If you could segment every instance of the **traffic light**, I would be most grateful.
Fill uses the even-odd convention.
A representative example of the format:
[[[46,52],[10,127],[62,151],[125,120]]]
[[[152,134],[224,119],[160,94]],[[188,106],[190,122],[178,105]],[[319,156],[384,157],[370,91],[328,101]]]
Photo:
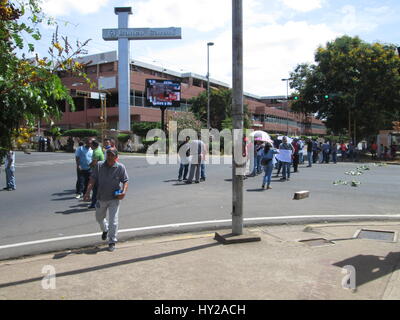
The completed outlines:
[[[293,99],[294,100],[296,101],[300,99],[299,98],[298,96],[294,96]]]
[[[326,100],[329,99],[329,95],[325,94],[327,95],[324,95],[324,97]]]

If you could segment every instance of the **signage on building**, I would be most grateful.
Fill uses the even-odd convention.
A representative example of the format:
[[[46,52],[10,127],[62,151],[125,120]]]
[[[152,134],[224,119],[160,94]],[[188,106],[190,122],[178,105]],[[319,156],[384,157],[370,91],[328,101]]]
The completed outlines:
[[[170,27],[172,28],[130,28],[108,29],[103,29],[103,39],[107,41],[111,41],[125,38],[131,40],[145,40],[168,39],[181,39],[181,28]]]

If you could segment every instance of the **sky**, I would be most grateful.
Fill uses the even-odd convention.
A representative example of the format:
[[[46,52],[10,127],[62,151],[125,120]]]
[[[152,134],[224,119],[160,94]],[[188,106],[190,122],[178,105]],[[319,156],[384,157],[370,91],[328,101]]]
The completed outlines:
[[[352,1],[336,0],[243,0],[244,42],[244,92],[260,96],[286,95],[286,82],[281,80],[288,77],[299,63],[314,63],[314,53],[318,47],[343,35],[359,36],[363,41],[389,43],[400,45],[400,30],[399,26],[400,0],[356,0]],[[148,63],[179,72],[191,72],[206,76],[207,72],[207,42],[214,42],[214,46],[210,47],[210,77],[232,86],[232,0],[127,0],[123,1],[101,0],[42,0],[42,7],[47,14],[55,18],[59,25],[59,34],[66,36],[72,42],[92,39],[86,48],[89,54],[117,50],[117,41],[103,41],[102,28],[117,28],[118,19],[114,12],[114,7],[132,7],[133,13],[130,17],[129,28],[143,28],[182,27],[182,40],[152,40],[130,41],[130,51],[131,59]],[[43,37],[36,49],[40,56],[45,56],[54,29],[46,26],[42,31]]]

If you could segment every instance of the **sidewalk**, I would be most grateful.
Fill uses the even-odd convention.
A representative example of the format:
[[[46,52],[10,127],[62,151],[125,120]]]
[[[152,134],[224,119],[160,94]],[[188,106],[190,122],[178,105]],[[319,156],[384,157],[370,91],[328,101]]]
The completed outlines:
[[[262,237],[260,242],[223,245],[214,240],[215,231],[163,236],[118,243],[115,252],[109,253],[106,245],[95,248],[61,252],[16,260],[0,261],[0,300],[21,299],[106,299],[165,300],[169,299],[188,300],[221,300],[241,299],[248,300],[288,299],[400,299],[400,253],[397,235],[400,231],[400,222],[373,222],[369,221],[328,224],[269,226],[248,227],[245,234]],[[353,239],[359,229],[379,230],[395,232],[394,242],[378,240]],[[345,289],[341,283],[351,268],[344,266],[354,266],[357,289]],[[55,289],[44,289],[52,280],[43,281],[43,277],[54,268],[56,274]],[[311,246],[298,240],[321,238],[333,241],[324,245]],[[231,230],[218,230],[219,234],[227,234]]]

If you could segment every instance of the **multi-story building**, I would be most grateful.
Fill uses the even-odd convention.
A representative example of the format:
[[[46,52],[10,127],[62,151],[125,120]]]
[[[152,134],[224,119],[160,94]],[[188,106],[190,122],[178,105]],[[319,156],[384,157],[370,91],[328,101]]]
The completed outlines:
[[[59,74],[63,82],[71,91],[75,104],[75,111],[71,111],[68,104],[62,105],[63,118],[56,124],[64,129],[77,128],[89,128],[98,127],[101,122],[101,102],[95,93],[102,92],[107,94],[106,107],[108,129],[118,129],[118,123],[118,61],[116,51],[112,51],[84,57],[81,62],[87,63],[86,72],[89,78],[101,88],[108,88],[103,90],[92,88],[80,78],[72,77],[66,72]],[[188,112],[190,107],[189,100],[207,89],[207,77],[193,73],[182,73],[138,61],[131,61],[130,67],[131,71],[131,97],[130,104],[131,122],[159,122],[161,118],[161,109],[146,106],[145,99],[145,79],[161,79],[173,80],[181,82],[181,108],[169,108],[169,111]],[[244,93],[244,102],[247,106],[252,118],[252,128],[269,132],[296,135],[306,134],[311,135],[326,134],[326,129],[323,122],[312,117],[290,112],[285,96],[267,97],[261,97],[246,93]],[[228,84],[210,78],[210,87],[216,89],[229,88]]]

